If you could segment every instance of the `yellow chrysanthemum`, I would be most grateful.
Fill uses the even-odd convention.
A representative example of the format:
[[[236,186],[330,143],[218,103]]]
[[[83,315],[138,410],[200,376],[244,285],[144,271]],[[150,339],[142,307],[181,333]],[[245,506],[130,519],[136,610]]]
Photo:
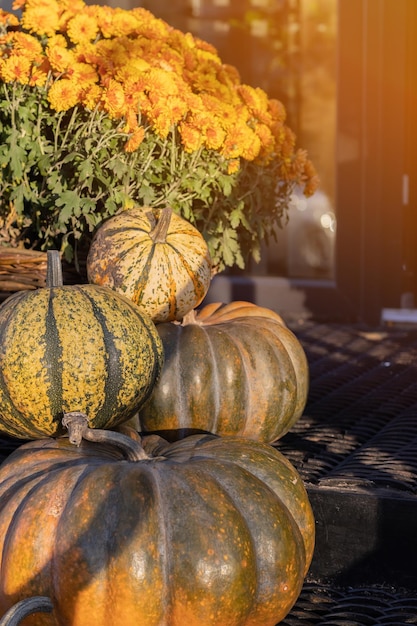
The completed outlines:
[[[230,159],[242,157],[250,161],[256,158],[259,153],[261,146],[260,139],[256,135],[247,125],[237,122],[234,126],[230,128],[221,151],[226,158]]]
[[[104,13],[102,11],[98,16],[98,24],[102,33],[106,37],[115,37],[126,36],[135,33],[138,28],[138,22],[133,11],[126,10],[119,8],[113,8],[110,14],[106,14],[107,20],[103,20]]]
[[[231,159],[233,160],[229,160],[228,164],[227,173],[230,175],[234,174],[238,172],[240,168],[240,160],[238,159]]]
[[[109,79],[115,79],[118,69],[126,65],[130,60],[123,41],[119,39],[108,39],[106,40],[101,40],[97,42],[93,56],[88,54],[86,56],[86,60],[97,67],[101,75]]]
[[[128,62],[121,67],[117,68],[114,73],[114,78],[120,82],[128,87],[128,85],[133,83],[138,80],[142,74],[150,69],[150,65],[146,60],[139,58],[135,58],[133,59],[129,59]]]
[[[258,88],[254,88],[248,85],[243,84],[238,86],[237,86],[236,90],[239,95],[248,108],[254,113],[261,112],[266,113],[268,108],[268,99],[266,93],[262,89]]]
[[[79,85],[75,81],[68,79],[61,79],[54,82],[49,89],[48,94],[48,100],[51,106],[55,111],[59,112],[68,110],[74,107],[78,103],[81,92]]]
[[[101,104],[103,93],[103,88],[96,84],[92,84],[94,85],[89,85],[85,88],[83,88],[80,97],[81,102],[86,109],[92,111]]]
[[[82,42],[91,41],[95,39],[99,30],[97,21],[94,16],[83,14],[74,15],[74,17],[68,21],[67,28],[67,33],[70,40],[75,44]]]
[[[67,70],[66,75],[79,83],[80,87],[84,89],[90,84],[97,83],[99,78],[97,73],[95,69],[90,65],[85,63],[76,62]]]
[[[125,93],[122,85],[114,80],[110,80],[107,85],[102,97],[102,103],[105,111],[106,110],[110,117],[114,118],[121,117],[126,110]]]
[[[224,142],[226,134],[224,130],[220,126],[213,124],[207,126],[205,130],[205,143],[208,148],[216,151],[220,149]]]
[[[19,31],[12,33],[12,41],[14,50],[17,51],[31,60],[39,59],[43,54],[43,49],[41,44],[39,40],[35,37],[29,34],[23,33]]]
[[[204,139],[202,135],[200,130],[194,126],[186,122],[179,123],[179,130],[181,137],[183,147],[185,151],[191,153],[199,149],[203,144]]]
[[[175,75],[164,70],[158,69],[152,69],[146,73],[146,88],[149,93],[149,98],[154,102],[159,104],[162,99],[165,100],[173,96],[177,96],[179,93]]]
[[[254,130],[261,142],[262,151],[266,154],[272,152],[275,144],[273,135],[271,131],[270,127],[265,124],[260,123],[255,126]]]
[[[155,131],[159,136],[163,138],[167,137],[173,123],[171,112],[170,108],[168,103],[161,102],[159,105],[153,106],[151,111],[147,115]]]
[[[41,36],[46,35],[53,35],[59,28],[59,9],[58,2],[51,2],[49,4],[45,5],[34,6],[26,5],[21,21],[24,28],[30,32]]]
[[[28,84],[32,65],[31,61],[27,57],[17,54],[12,54],[9,58],[5,59],[1,67],[0,77],[5,82],[16,82],[22,84]]]
[[[53,70],[59,73],[64,73],[75,64],[75,60],[73,51],[69,49],[58,44],[54,45],[46,47],[46,55],[48,59]]]
[[[286,113],[284,105],[280,101],[276,99],[270,99],[268,102],[268,109],[272,119],[280,123],[284,123],[286,118]]]
[[[31,86],[42,87],[46,85],[48,78],[50,67],[49,63],[46,58],[43,63],[38,66],[32,65],[31,74],[30,73],[29,84]]]
[[[70,3],[65,0],[59,0],[61,9],[59,27],[60,31],[67,32],[68,25],[71,20],[76,16],[81,14],[86,15],[90,15],[91,12],[90,9],[95,7],[86,6],[83,0],[72,0]]]
[[[0,9],[0,24],[6,27],[17,26],[19,23],[17,16],[2,9]]]
[[[154,15],[149,11],[141,7],[136,7],[129,12],[136,18],[136,32],[148,40],[163,41],[168,35],[168,34],[172,29],[168,24]]]

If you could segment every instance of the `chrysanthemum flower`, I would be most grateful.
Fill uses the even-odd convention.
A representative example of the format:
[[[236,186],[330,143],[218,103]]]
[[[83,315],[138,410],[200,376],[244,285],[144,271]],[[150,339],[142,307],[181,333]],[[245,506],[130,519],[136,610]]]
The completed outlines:
[[[38,65],[33,64],[32,67],[30,76],[29,81],[29,85],[33,87],[43,87],[47,84],[48,77],[50,70],[50,66],[48,60],[44,59],[42,63]]]
[[[77,62],[67,69],[66,73],[66,77],[72,78],[78,82],[81,88],[86,88],[89,84],[93,84],[98,82],[99,77],[96,71],[91,65],[84,63]]]
[[[80,86],[78,85],[76,81],[64,78],[56,81],[52,84],[48,91],[48,100],[52,108],[57,112],[66,111],[72,108],[79,103],[79,99],[81,92]]]
[[[108,113],[111,118],[118,118],[122,116],[126,109],[125,94],[123,87],[121,84],[114,80],[110,80],[102,96],[102,103],[104,108]]]
[[[16,82],[22,84],[28,84],[29,82],[32,63],[27,57],[17,54],[12,54],[9,58],[5,59],[0,68],[0,78],[5,82]]]
[[[75,59],[73,51],[64,46],[57,43],[52,42],[46,49],[46,55],[50,63],[52,69],[58,73],[64,73],[75,64]]]
[[[185,151],[189,153],[194,152],[200,148],[203,144],[203,138],[200,129],[189,123],[185,121],[180,123],[178,127],[181,137],[183,147]]]
[[[59,27],[59,7],[58,2],[51,0],[49,4],[32,6],[28,3],[22,16],[21,22],[23,27],[30,32],[41,36],[46,35],[54,35]]]
[[[145,136],[145,129],[141,126],[136,129],[132,134],[125,144],[124,149],[127,152],[134,152],[139,147],[143,140]]]
[[[19,23],[17,16],[4,10],[0,8],[0,25],[7,27],[13,26],[17,26]]]
[[[41,44],[39,40],[35,37],[29,34],[18,31],[11,33],[11,42],[14,50],[31,60],[35,60],[40,58],[43,54],[43,49]]]
[[[86,87],[81,90],[80,101],[85,108],[90,111],[93,111],[96,107],[100,106],[103,94],[103,88],[96,84],[86,86]]]
[[[68,21],[67,28],[67,33],[69,38],[72,42],[77,44],[82,42],[91,41],[95,39],[99,31],[97,20],[94,16],[83,14],[78,14]]]

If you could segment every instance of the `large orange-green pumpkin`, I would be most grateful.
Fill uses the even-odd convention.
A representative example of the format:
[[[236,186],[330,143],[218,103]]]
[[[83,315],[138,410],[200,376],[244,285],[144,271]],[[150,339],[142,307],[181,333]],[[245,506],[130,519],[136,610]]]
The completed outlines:
[[[170,208],[160,209],[143,207],[126,210],[112,217],[100,225],[92,241],[87,258],[87,273],[89,282],[107,286],[125,295],[147,312],[155,323],[181,319],[188,312],[201,303],[207,292],[211,281],[211,261],[206,242],[200,232],[186,220],[173,212]]]
[[[274,626],[288,613],[298,597],[312,557],[314,542],[314,518],[303,483],[293,466],[272,446],[244,439],[194,435],[172,445],[156,436],[145,437],[142,445],[120,434],[106,431],[107,438],[117,436],[130,442],[126,451],[104,444],[83,442],[78,449],[67,438],[39,440],[22,446],[9,456],[0,469],[0,615],[17,602],[33,596],[51,597],[53,612],[28,618],[25,624],[52,626],[220,626]]]
[[[91,427],[110,428],[130,419],[149,396],[162,368],[163,348],[154,324],[149,317],[128,299],[107,288],[94,285],[62,285],[62,275],[55,281],[55,266],[47,281],[50,286],[33,291],[20,291],[8,298],[0,308],[0,430],[12,436],[27,439],[60,434],[62,416],[67,412],[81,411],[87,414]],[[52,264],[56,258],[52,252],[47,261]]]
[[[213,303],[187,315],[181,324],[173,323],[158,324],[157,329],[164,345],[165,361],[161,376],[149,399],[140,412],[140,429],[145,432],[158,432],[170,440],[182,437],[194,431],[206,431],[224,436],[236,435],[271,443],[284,435],[301,416],[307,399],[309,376],[307,359],[301,344],[279,315],[271,310],[248,302],[236,301],[228,304]]]

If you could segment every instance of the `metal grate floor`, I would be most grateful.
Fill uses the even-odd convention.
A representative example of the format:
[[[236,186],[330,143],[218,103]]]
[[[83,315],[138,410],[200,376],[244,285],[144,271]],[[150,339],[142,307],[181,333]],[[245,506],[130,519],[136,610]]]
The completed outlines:
[[[409,624],[417,624],[417,597],[405,590],[399,591],[393,588],[375,586],[351,588],[338,588],[334,586],[311,583],[306,583],[300,596],[292,611],[280,624],[284,626],[405,626]]]
[[[417,331],[396,329],[376,331],[367,331],[352,326],[322,325],[310,322],[290,326],[305,349],[310,367],[310,392],[304,415],[288,434],[276,445],[296,466],[305,482],[317,485],[336,486],[342,482],[353,485],[386,487],[415,494],[417,490]]]

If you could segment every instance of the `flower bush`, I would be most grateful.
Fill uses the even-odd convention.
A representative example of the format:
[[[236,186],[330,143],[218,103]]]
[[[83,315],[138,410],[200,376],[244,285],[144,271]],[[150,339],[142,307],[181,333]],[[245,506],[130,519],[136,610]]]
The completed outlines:
[[[0,9],[0,218],[7,220],[13,210],[20,240],[37,249],[58,248],[70,260],[77,245],[88,240],[101,220],[135,205],[168,206],[193,223],[206,238],[217,270],[236,265],[243,268],[248,257],[259,258],[260,243],[286,220],[288,203],[295,186],[301,186],[309,196],[317,187],[317,175],[304,150],[296,148],[295,135],[285,123],[285,107],[260,89],[243,84],[236,69],[223,63],[212,45],[174,28],[141,7],[130,10],[85,4],[82,0],[15,0],[12,14]]]

